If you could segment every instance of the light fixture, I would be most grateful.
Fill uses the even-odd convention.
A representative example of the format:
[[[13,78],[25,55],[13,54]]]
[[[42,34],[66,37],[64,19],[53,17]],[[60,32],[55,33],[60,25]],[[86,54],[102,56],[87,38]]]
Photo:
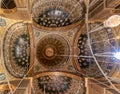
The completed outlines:
[[[120,25],[120,15],[112,15],[114,16],[110,16],[104,23],[104,26],[107,27],[115,27],[119,25]]]
[[[114,52],[114,56],[116,59],[120,59],[120,52],[116,52],[115,54]]]

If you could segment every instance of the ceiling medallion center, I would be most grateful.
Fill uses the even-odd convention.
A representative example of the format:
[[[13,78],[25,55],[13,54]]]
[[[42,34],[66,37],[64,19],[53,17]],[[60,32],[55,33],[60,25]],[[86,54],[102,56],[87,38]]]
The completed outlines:
[[[54,55],[54,49],[51,47],[49,47],[45,49],[45,55],[48,57],[53,57]]]

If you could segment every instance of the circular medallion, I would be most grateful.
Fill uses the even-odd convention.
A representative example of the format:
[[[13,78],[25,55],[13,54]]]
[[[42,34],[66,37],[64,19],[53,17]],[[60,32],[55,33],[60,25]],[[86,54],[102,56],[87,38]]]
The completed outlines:
[[[40,63],[41,64],[45,67],[50,68],[55,68],[53,67],[58,66],[66,62],[67,62],[69,55],[70,52],[68,42],[64,39],[65,38],[61,36],[56,34],[49,34],[47,35],[41,39],[39,41],[37,45],[37,50],[36,54],[37,58]]]

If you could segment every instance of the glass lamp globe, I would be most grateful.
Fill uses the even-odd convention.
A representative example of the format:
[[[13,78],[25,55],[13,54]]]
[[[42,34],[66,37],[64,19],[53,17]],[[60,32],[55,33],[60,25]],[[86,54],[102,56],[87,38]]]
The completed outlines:
[[[119,25],[120,25],[120,15],[114,15],[110,17],[104,22],[104,26],[107,27],[115,27]]]
[[[116,59],[120,59],[120,52],[116,52],[114,55],[114,56]]]

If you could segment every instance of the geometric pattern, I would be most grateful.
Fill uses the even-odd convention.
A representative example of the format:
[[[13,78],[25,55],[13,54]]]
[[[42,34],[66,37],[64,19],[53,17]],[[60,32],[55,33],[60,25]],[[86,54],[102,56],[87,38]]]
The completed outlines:
[[[43,1],[45,0],[36,0],[34,3],[32,11],[33,11],[33,21],[38,24],[42,26],[49,27],[61,27],[69,25],[73,23],[75,23],[79,21],[84,17],[84,12],[85,14],[84,10],[85,6],[83,1],[74,0],[60,1],[62,0],[57,1],[59,0],[46,0],[46,2]]]
[[[7,30],[4,38],[3,50],[4,62],[6,68],[10,74],[16,77],[24,77],[22,76],[26,75],[27,72],[29,68],[30,62],[30,39],[28,30],[27,25],[28,24],[20,23],[16,23]]]
[[[73,75],[68,73],[66,74],[67,73],[57,72],[47,72],[42,74],[45,74],[43,75],[41,74],[33,79],[33,86],[35,90],[35,94],[45,94],[43,93],[50,94],[75,94],[77,92],[79,94],[83,94],[85,93],[85,89],[84,84],[82,80],[83,79],[78,76]]]
[[[38,83],[38,85],[42,92],[44,92],[44,86],[45,88],[46,93],[52,92],[50,93],[54,94],[59,93],[64,94],[64,92],[70,89],[71,83],[71,78],[62,76],[55,77],[53,76],[54,77],[50,76],[46,76],[38,78],[37,77]]]
[[[78,39],[78,43],[77,45],[79,49],[78,58],[78,64],[80,68],[81,68],[83,73],[87,76],[94,77],[103,77],[102,73],[101,72],[95,62],[91,54],[87,41],[88,41],[87,35],[84,31],[79,37]],[[114,69],[114,67],[115,67],[113,62],[115,62],[115,59],[113,58],[108,57],[104,57],[96,56],[96,58],[100,66],[106,75],[109,75],[112,69]],[[106,48],[108,49],[105,50],[104,50],[104,45],[103,47],[104,43],[105,42],[98,43],[94,41],[98,40],[102,40],[103,39],[102,36],[97,35],[99,34],[94,34],[96,35],[91,35],[92,37],[92,42],[91,42],[94,54],[97,52],[100,53],[98,52],[103,52],[103,50],[105,51],[104,52],[108,50],[109,50],[109,48],[105,47]],[[101,33],[104,32],[104,35],[107,34],[105,35],[110,35],[106,33],[105,34],[105,30],[102,30],[100,31]],[[107,37],[103,36],[105,38],[109,38],[109,36],[105,36]],[[97,39],[95,39],[93,38],[97,37]],[[108,47],[110,47],[109,45]],[[98,48],[99,46],[99,50]],[[110,50],[111,52],[111,49]]]
[[[65,38],[57,34],[49,34],[45,36],[41,39],[39,41],[37,45],[36,54],[38,60],[40,64],[42,64],[44,67],[52,69],[50,68],[54,68],[63,64],[68,60],[69,54],[69,47],[68,42],[64,39]]]
[[[49,9],[45,11],[41,14],[39,14],[38,24],[43,25],[41,26],[52,27],[59,27],[69,25],[71,24],[71,15],[70,17],[69,13],[65,12],[64,10],[58,9]]]

